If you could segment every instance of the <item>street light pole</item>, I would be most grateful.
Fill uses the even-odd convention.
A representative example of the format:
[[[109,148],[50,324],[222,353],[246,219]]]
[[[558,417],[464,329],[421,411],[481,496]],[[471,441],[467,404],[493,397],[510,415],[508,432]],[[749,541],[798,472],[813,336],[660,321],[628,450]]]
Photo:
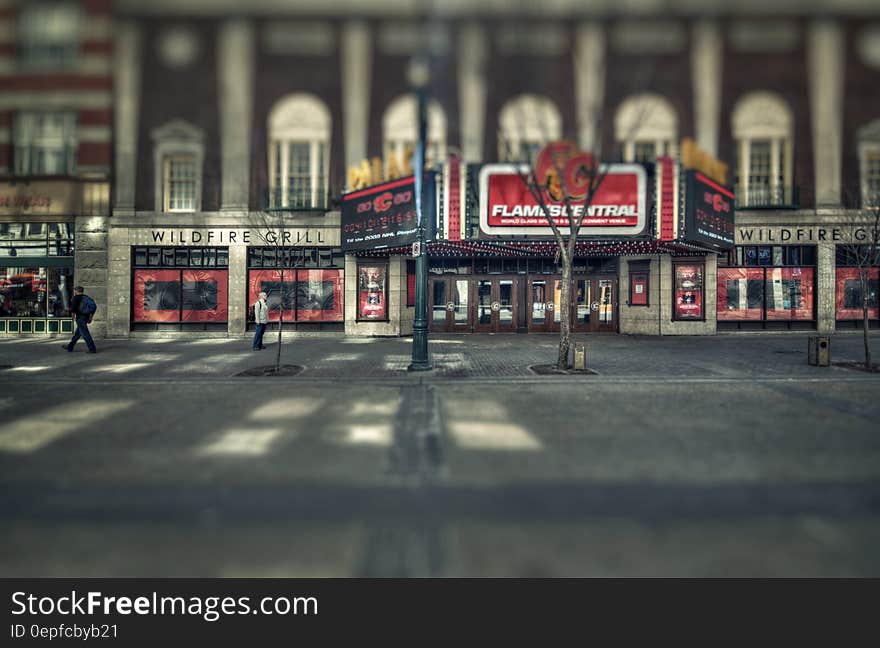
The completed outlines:
[[[427,98],[429,71],[427,56],[420,54],[412,62],[410,68],[410,82],[417,98],[418,137],[415,148],[414,167],[415,200],[418,230],[418,254],[416,258],[416,279],[415,316],[413,326],[413,341],[411,363],[408,368],[411,371],[427,371],[433,368],[429,360],[428,347],[427,288],[427,268],[428,260],[426,240],[426,223],[424,217],[424,175],[427,132]]]

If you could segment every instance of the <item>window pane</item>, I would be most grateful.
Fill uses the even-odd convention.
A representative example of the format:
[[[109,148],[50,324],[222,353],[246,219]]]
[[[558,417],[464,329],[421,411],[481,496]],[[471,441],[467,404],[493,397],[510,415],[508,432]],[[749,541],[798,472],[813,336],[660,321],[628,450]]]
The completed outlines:
[[[76,155],[76,141],[75,136],[76,114],[71,112],[24,112],[16,115],[13,131],[14,153],[14,168],[17,175],[66,175],[74,172]]]
[[[79,12],[75,2],[52,2],[50,3],[24,3],[18,25],[18,34],[21,62],[29,66],[50,67],[71,65],[75,59],[79,43]]]
[[[166,176],[167,210],[172,211],[195,211],[196,174],[195,161],[194,156],[173,156],[166,159]]]
[[[654,142],[635,142],[634,149],[634,162],[654,162],[656,158],[655,146]]]
[[[866,195],[864,203],[867,205],[875,206],[880,205],[880,152],[875,151],[867,154],[866,158],[865,173],[866,171],[865,186]]]
[[[47,317],[47,294],[48,282],[47,269],[40,267],[0,267],[0,316],[7,317]]]
[[[297,321],[343,321],[343,303],[342,303],[344,291],[343,270],[298,270],[297,275]]]
[[[312,200],[311,196],[312,186],[310,152],[311,144],[307,142],[292,142],[289,146],[288,196],[287,207],[300,208],[310,207]]]
[[[771,186],[771,142],[766,140],[755,140],[750,143],[749,173],[748,204],[753,205],[771,204],[770,190]]]

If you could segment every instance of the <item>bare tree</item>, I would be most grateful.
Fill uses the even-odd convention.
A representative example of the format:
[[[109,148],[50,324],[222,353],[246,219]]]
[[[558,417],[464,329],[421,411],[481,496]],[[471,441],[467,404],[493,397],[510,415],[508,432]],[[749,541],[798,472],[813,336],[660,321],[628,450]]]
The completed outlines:
[[[853,212],[845,237],[845,243],[841,246],[851,264],[857,269],[862,315],[863,338],[865,355],[864,366],[867,371],[872,371],[873,367],[869,333],[869,312],[872,300],[875,304],[880,297],[877,289],[871,282],[871,270],[880,266],[880,191],[863,200],[861,208]]]
[[[290,230],[292,216],[291,212],[283,209],[269,212],[251,212],[249,218],[251,225],[251,231],[264,246],[274,248],[277,268],[280,274],[279,303],[279,316],[277,336],[277,344],[274,371],[277,375],[281,369],[281,362],[285,304],[296,297],[295,293],[291,294],[286,290],[285,275],[295,277],[296,270],[303,265],[303,257],[297,253],[297,248],[291,246],[292,234]],[[270,289],[266,296],[272,297]],[[248,309],[253,305],[249,304]]]
[[[594,150],[587,152],[579,152],[573,142],[563,141],[537,152],[521,145],[519,150],[510,151],[508,157],[515,161],[519,177],[539,207],[550,228],[557,247],[556,256],[561,268],[560,311],[560,336],[556,366],[560,370],[568,370],[571,345],[572,316],[571,299],[573,259],[584,219],[589,213],[595,197],[610,169],[609,165],[602,163],[602,120],[598,107],[592,121],[596,133]],[[638,115],[626,129],[624,143],[634,139],[641,124],[649,117],[651,106],[650,102],[640,108]],[[550,201],[562,206],[562,214],[554,216]],[[550,139],[545,131],[542,138],[546,143]]]

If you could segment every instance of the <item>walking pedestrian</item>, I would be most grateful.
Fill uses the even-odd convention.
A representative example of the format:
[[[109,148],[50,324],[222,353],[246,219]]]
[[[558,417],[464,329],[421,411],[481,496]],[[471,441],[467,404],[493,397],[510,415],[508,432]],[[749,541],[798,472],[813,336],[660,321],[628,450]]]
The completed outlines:
[[[87,325],[92,322],[92,319],[97,307],[93,299],[89,296],[84,294],[84,288],[81,286],[76,286],[74,290],[75,294],[70,303],[70,314],[74,319],[76,323],[75,331],[70,341],[65,347],[68,352],[72,352],[75,345],[81,337],[85,340],[89,353],[97,353],[96,347]]]
[[[268,311],[267,296],[266,292],[260,291],[258,299],[253,306],[256,332],[253,341],[253,351],[260,350],[267,348],[262,343],[264,333],[266,329],[268,321]]]

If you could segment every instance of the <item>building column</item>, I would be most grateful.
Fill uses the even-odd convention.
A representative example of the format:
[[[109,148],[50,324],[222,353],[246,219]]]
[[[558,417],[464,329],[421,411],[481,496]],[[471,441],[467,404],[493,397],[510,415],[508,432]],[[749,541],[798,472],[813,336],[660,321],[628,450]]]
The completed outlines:
[[[816,297],[817,330],[819,334],[834,334],[836,323],[836,243],[821,242],[817,244]]]
[[[135,21],[129,20],[118,23],[114,49],[114,55],[115,175],[114,180],[115,188],[114,213],[118,215],[134,215],[135,199],[140,96],[141,38],[140,28]]]
[[[343,117],[345,156],[346,167],[358,166],[367,156],[367,150],[369,127],[372,45],[369,26],[364,21],[350,21],[343,27],[341,51],[343,106]]]
[[[700,20],[694,26],[692,34],[691,63],[694,103],[695,138],[698,146],[713,156],[717,156],[720,118],[722,62],[722,35],[716,22],[709,20]]]
[[[239,19],[225,22],[219,29],[218,42],[218,74],[222,180],[221,185],[221,211],[247,213],[249,204],[251,131],[254,88],[254,29],[251,22]]]
[[[463,26],[458,38],[458,81],[460,114],[460,139],[462,154],[465,162],[481,162],[483,158],[483,149],[485,133],[487,85],[485,70],[488,52],[485,30],[478,24],[473,23]]]
[[[228,279],[229,284],[228,297],[228,333],[229,337],[245,335],[247,310],[249,306],[247,302],[247,245],[229,245],[229,256]]]
[[[597,127],[600,120],[611,120],[611,115],[601,115],[604,99],[605,77],[605,56],[606,50],[605,33],[599,23],[587,22],[578,26],[575,35],[574,62],[575,87],[578,142],[582,150],[597,153],[601,142]]]
[[[129,337],[131,325],[131,248],[129,232],[128,228],[115,227],[110,229],[108,240],[108,260],[109,270],[107,284],[108,289],[107,316],[107,337]]]
[[[812,123],[816,208],[840,206],[841,202],[842,151],[844,55],[844,40],[841,26],[829,20],[817,20],[812,23],[809,29],[807,57]]]

